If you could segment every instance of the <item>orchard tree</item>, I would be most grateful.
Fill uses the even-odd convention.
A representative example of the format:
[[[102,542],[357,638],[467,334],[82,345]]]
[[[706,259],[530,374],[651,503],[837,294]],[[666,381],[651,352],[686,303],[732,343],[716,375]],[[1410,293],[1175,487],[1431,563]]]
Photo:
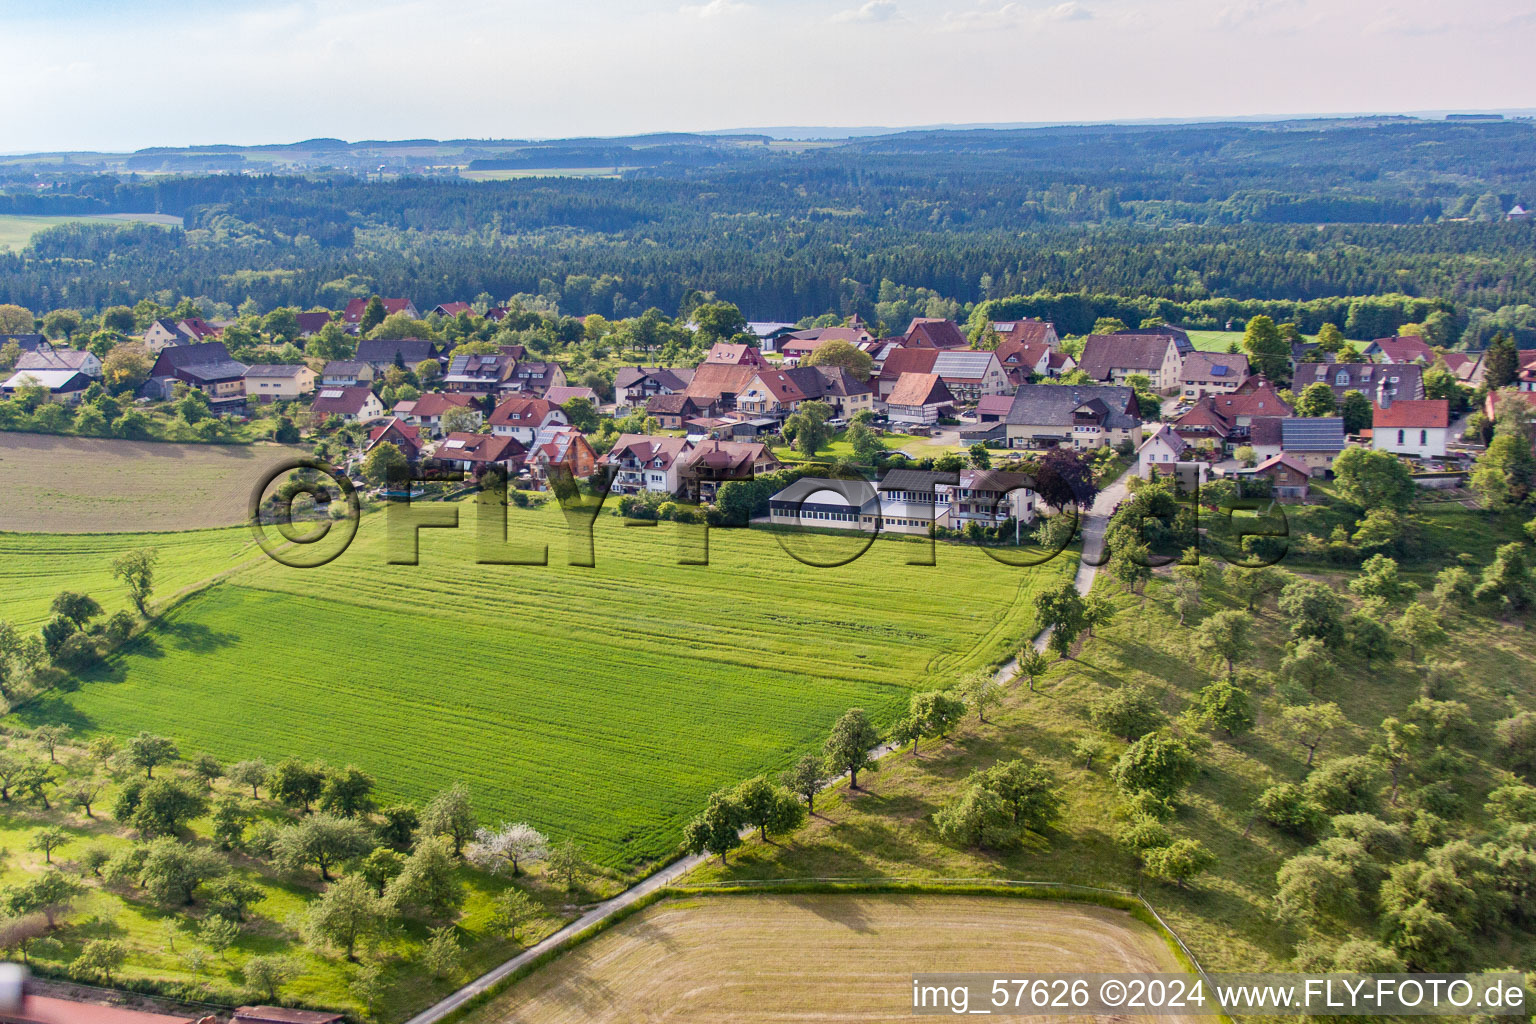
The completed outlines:
[[[814,814],[814,798],[830,781],[824,758],[813,754],[806,754],[781,776],[781,781],[785,787],[805,800],[808,813]]]
[[[85,943],[80,953],[70,965],[71,971],[85,976],[98,977],[110,988],[114,983],[115,976],[128,957],[128,948],[122,941],[111,939],[92,939]]]
[[[112,570],[114,577],[123,581],[136,608],[141,615],[148,615],[147,602],[153,591],[154,570],[159,556],[154,548],[141,548],[125,553],[113,563]]]
[[[461,857],[464,845],[476,835],[477,823],[472,807],[468,789],[463,783],[457,783],[448,789],[440,792],[430,800],[421,815],[420,833],[427,836],[446,836],[451,840],[454,857]]]
[[[1222,729],[1230,738],[1251,731],[1255,724],[1255,715],[1248,692],[1228,681],[1219,681],[1203,688],[1196,694],[1196,706],[1200,719],[1210,726]]]
[[[250,786],[253,799],[259,799],[259,787],[266,784],[271,774],[271,770],[265,761],[260,758],[238,762],[227,770],[226,777],[230,782],[242,786]]]
[[[1072,580],[1065,580],[1056,588],[1043,592],[1035,598],[1036,624],[1050,631],[1048,646],[1060,658],[1067,658],[1076,639],[1085,627],[1084,617],[1085,607],[1083,599]]]
[[[717,793],[712,795],[705,810],[686,825],[683,838],[685,849],[694,854],[708,853],[719,857],[723,866],[727,862],[728,853],[741,845],[740,832],[743,823],[741,810],[728,794]]]
[[[371,813],[376,806],[371,794],[375,784],[373,778],[351,764],[342,770],[328,774],[323,786],[319,801],[322,810],[350,818]]]
[[[1279,612],[1291,621],[1291,631],[1293,639],[1317,638],[1327,644],[1336,644],[1343,639],[1342,613],[1344,605],[1333,589],[1319,581],[1306,579],[1296,579],[1284,586],[1278,601]]]
[[[1235,610],[1226,610],[1215,614],[1206,619],[1195,629],[1193,639],[1197,647],[1208,655],[1224,663],[1229,680],[1234,679],[1236,663],[1247,656],[1252,646],[1249,637],[1249,619],[1245,613]]]
[[[1196,839],[1179,839],[1166,846],[1146,850],[1142,855],[1146,870],[1152,877],[1172,882],[1180,888],[1185,888],[1190,880],[1207,870],[1216,863],[1216,858]]]
[[[1050,662],[1044,652],[1036,648],[1033,643],[1026,643],[1019,651],[1017,656],[1018,674],[1024,676],[1027,680],[1029,692],[1036,692],[1036,680],[1050,668]]]
[[[844,713],[834,725],[824,747],[828,767],[840,774],[847,772],[850,777],[850,789],[858,790],[858,772],[863,771],[878,771],[878,762],[872,757],[873,749],[879,744],[879,734],[862,708],[854,708]]]
[[[1094,698],[1089,705],[1089,715],[1094,724],[1105,731],[1131,742],[1159,727],[1165,719],[1154,697],[1141,686],[1123,686]]]
[[[1408,467],[1402,460],[1389,452],[1360,447],[1348,447],[1335,458],[1334,465],[1336,492],[1341,499],[1364,512],[1379,508],[1389,508],[1403,512],[1413,503],[1417,490]]]
[[[544,859],[549,849],[548,838],[528,823],[502,823],[493,829],[482,828],[476,831],[474,842],[469,846],[468,855],[471,862],[494,873],[510,867],[511,876],[516,877],[521,873],[521,865]]]
[[[1302,417],[1327,417],[1335,415],[1337,411],[1337,403],[1331,387],[1327,382],[1319,381],[1307,386],[1297,398],[1294,408],[1295,414]]]
[[[360,876],[349,874],[329,886],[319,898],[311,901],[305,909],[302,930],[306,939],[311,945],[321,948],[339,948],[348,962],[354,961],[356,946],[365,938],[382,934],[390,915],[390,908]]]
[[[1432,649],[1445,643],[1448,638],[1446,631],[1441,627],[1434,612],[1421,602],[1414,602],[1407,607],[1400,618],[1392,625],[1396,638],[1407,648],[1410,661],[1418,661],[1421,654],[1427,657]]]
[[[320,811],[280,831],[276,846],[277,858],[292,869],[312,865],[317,867],[323,881],[330,881],[330,869],[352,858],[362,856],[372,848],[368,827],[357,821]]]
[[[391,442],[385,441],[374,446],[364,459],[361,470],[364,480],[377,487],[386,485],[392,477],[399,478],[408,471],[409,462],[397,446]]]
[[[145,770],[147,778],[152,779],[154,767],[176,760],[180,754],[174,742],[164,737],[142,732],[127,742],[127,756],[130,764]]]
[[[320,796],[324,788],[328,772],[323,764],[308,764],[295,758],[289,758],[279,763],[271,774],[268,784],[271,796],[286,806],[300,810],[305,815],[310,813],[312,805]]]
[[[1270,316],[1259,314],[1248,321],[1242,340],[1242,348],[1249,357],[1256,371],[1278,385],[1288,383],[1290,375],[1290,346]]]
[[[1163,734],[1150,733],[1133,742],[1112,768],[1111,776],[1123,792],[1129,795],[1147,792],[1164,799],[1172,799],[1197,774],[1198,762],[1184,741]]]
[[[961,682],[960,691],[967,706],[975,710],[979,722],[985,723],[987,709],[1001,704],[1002,692],[991,672],[984,669],[968,674]]]
[[[1331,702],[1288,707],[1280,715],[1280,726],[1282,731],[1307,751],[1305,766],[1310,770],[1318,749],[1329,734],[1343,727],[1348,723],[1337,705]]]

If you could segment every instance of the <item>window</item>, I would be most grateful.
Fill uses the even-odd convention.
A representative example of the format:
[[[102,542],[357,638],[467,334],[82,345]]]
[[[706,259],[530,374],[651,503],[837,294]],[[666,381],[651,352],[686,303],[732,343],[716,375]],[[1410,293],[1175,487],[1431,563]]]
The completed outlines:
[[[1400,428],[1397,432],[1397,444],[1402,445],[1405,443],[1405,431]]]
[[[1427,446],[1427,430],[1420,430],[1420,440],[1419,442],[1420,446]]]

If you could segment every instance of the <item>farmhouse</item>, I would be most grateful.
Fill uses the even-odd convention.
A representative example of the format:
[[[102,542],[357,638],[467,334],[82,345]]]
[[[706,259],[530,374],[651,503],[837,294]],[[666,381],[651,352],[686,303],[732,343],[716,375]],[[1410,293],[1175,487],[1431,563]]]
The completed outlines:
[[[247,396],[263,404],[281,400],[294,400],[315,390],[316,374],[308,366],[301,364],[256,364],[247,368],[245,375],[245,391]]]
[[[413,320],[421,319],[419,312],[410,300],[401,298],[381,298],[385,317],[398,313],[403,313]],[[342,321],[344,325],[354,327],[360,324],[369,300],[362,298],[352,298],[343,310]]]
[[[92,383],[88,377],[79,371],[67,370],[22,370],[16,372],[0,384],[0,391],[9,396],[26,387],[41,387],[46,389],[51,399],[70,404],[78,402],[81,395]]]
[[[328,387],[370,385],[375,375],[373,368],[368,363],[357,361],[329,361],[323,369],[321,384]]]
[[[33,333],[24,333],[20,334],[0,334],[0,351],[14,343],[17,347],[20,354],[42,351],[52,351],[53,347],[43,334]]]
[[[788,370],[759,369],[745,389],[737,397],[737,408],[744,413],[776,419],[786,418],[805,401],[823,401],[832,408],[835,416],[850,417],[857,412],[873,408],[873,393],[869,386],[856,378],[844,368],[836,366],[796,367]]]
[[[1015,395],[1006,420],[1005,436],[1010,448],[1045,448],[1065,446],[1081,450],[1090,450],[1127,441],[1139,446],[1142,428],[1133,390],[1129,387],[1108,385],[1071,386],[1043,384],[1020,385]]]
[[[1398,401],[1376,406],[1373,417],[1372,448],[1418,458],[1441,458],[1446,455],[1450,421],[1448,400],[1412,400]]]
[[[333,415],[339,417],[343,423],[365,423],[381,418],[385,411],[377,396],[367,387],[341,387],[337,388],[322,388],[318,393],[311,407],[312,415],[321,420]]]
[[[298,338],[306,339],[318,334],[325,326],[331,322],[331,313],[323,311],[302,312],[295,314],[298,326]]]
[[[501,467],[509,477],[515,474],[517,466],[522,462],[526,449],[514,438],[464,432],[451,433],[434,448],[428,462],[437,468],[478,474],[493,466]]]
[[[1175,337],[1165,334],[1143,334],[1120,333],[1108,335],[1088,335],[1077,367],[1095,381],[1123,384],[1128,377],[1138,374],[1147,377],[1153,391],[1167,392],[1179,387],[1182,360]]]
[[[684,390],[700,409],[714,415],[736,409],[737,396],[748,388],[758,372],[756,367],[715,364],[702,364],[694,370]]]
[[[954,397],[941,379],[935,373],[903,373],[886,399],[886,415],[893,424],[933,425],[953,411]]]
[[[1003,339],[994,351],[1013,385],[1028,383],[1032,377],[1057,377],[1078,366],[1075,359],[1059,350],[1059,342],[1053,324],[1038,321],[1021,321],[992,324]]]
[[[793,333],[796,328],[793,323],[775,322],[747,322],[747,328],[758,340],[761,351],[767,353],[775,352],[781,339]]]
[[[67,370],[82,373],[91,378],[100,380],[102,374],[102,366],[98,357],[89,351],[74,349],[57,349],[49,346],[21,354],[14,368],[18,370]]]
[[[1061,343],[1053,323],[1034,318],[1027,318],[1013,321],[995,321],[990,324],[1001,340],[998,349],[1006,344],[1026,346],[1043,346],[1048,349],[1057,349]]]
[[[496,406],[488,420],[494,436],[515,438],[526,448],[534,443],[537,433],[546,427],[567,425],[569,420],[565,412],[544,399],[529,397],[508,398]]]
[[[703,411],[694,403],[693,399],[684,394],[667,394],[654,396],[646,403],[645,412],[648,417],[654,418],[661,429],[681,429],[686,421],[700,416]]]
[[[612,490],[619,494],[637,494],[643,491],[670,494],[676,494],[681,485],[681,467],[678,460],[689,450],[689,442],[683,437],[622,434],[598,464],[611,467],[614,472]]]
[[[1229,393],[1237,390],[1248,377],[1249,365],[1247,356],[1240,354],[1223,354],[1195,351],[1184,358],[1180,375],[1180,381],[1183,398],[1198,399],[1209,393]]]
[[[394,365],[404,369],[412,369],[423,361],[440,359],[439,350],[433,341],[420,339],[377,339],[359,341],[354,359],[369,364],[376,373],[381,373]]]
[[[623,367],[618,370],[615,379],[615,400],[617,408],[621,411],[642,406],[654,395],[678,393],[686,389],[693,375],[693,370],[677,370],[659,367]]]
[[[1234,393],[1207,395],[1212,408],[1237,427],[1246,427],[1256,417],[1288,417],[1293,415],[1294,409],[1282,399],[1274,385],[1262,376],[1252,377]]]
[[[1293,374],[1292,391],[1298,395],[1309,385],[1319,382],[1328,383],[1336,400],[1341,402],[1349,390],[1359,391],[1367,397],[1381,399],[1383,393],[1392,400],[1416,400],[1424,397],[1422,378],[1423,366],[1411,363],[1403,364],[1337,363],[1302,363],[1297,365]]]
[[[213,411],[220,414],[240,411],[244,408],[245,396],[244,378],[248,367],[231,359],[223,343],[217,341],[170,346],[161,350],[151,371],[150,382],[146,387],[161,397],[170,397],[172,381],[180,380],[204,392]]]
[[[1463,352],[1445,352],[1441,357],[1447,369],[1454,374],[1460,382],[1475,388],[1482,385],[1484,378],[1484,352],[1473,353]]]
[[[930,371],[937,374],[958,401],[972,403],[984,396],[1007,394],[1013,386],[994,351],[948,350],[938,352]]]

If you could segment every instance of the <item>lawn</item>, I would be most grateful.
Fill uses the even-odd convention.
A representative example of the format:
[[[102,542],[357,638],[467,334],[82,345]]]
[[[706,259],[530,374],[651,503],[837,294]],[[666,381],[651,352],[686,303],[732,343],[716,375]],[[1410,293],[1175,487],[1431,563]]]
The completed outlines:
[[[1277,869],[1304,844],[1254,819],[1253,801],[1267,785],[1304,777],[1304,751],[1286,739],[1276,722],[1284,704],[1271,675],[1283,651],[1287,627],[1271,600],[1253,615],[1253,655],[1240,670],[1256,701],[1260,725],[1235,741],[1182,724],[1179,729],[1203,747],[1203,770],[1185,795],[1171,827],[1176,835],[1198,838],[1218,859],[1212,871],[1185,889],[1148,880],[1114,837],[1124,802],[1100,761],[1089,771],[1071,751],[1081,737],[1101,734],[1086,720],[1089,700],[1110,688],[1145,685],[1171,720],[1190,708],[1195,691],[1214,680],[1213,668],[1192,643],[1193,620],[1181,627],[1170,608],[1172,587],[1166,578],[1152,583],[1145,603],[1101,577],[1098,586],[1115,597],[1118,616],[1083,646],[1078,660],[1058,662],[1039,682],[1039,693],[1015,683],[1004,706],[980,725],[972,715],[947,742],[927,740],[915,758],[905,751],[885,758],[880,773],[859,780],[868,791],[851,794],[844,788],[820,800],[810,826],[783,845],[766,846],[753,838],[722,868],[716,860],[694,872],[688,881],[771,878],[999,878],[1062,881],[1142,890],[1209,970],[1280,970],[1306,934],[1276,921],[1271,911]],[[1068,799],[1063,821],[1040,842],[1001,854],[952,847],[939,839],[930,816],[956,795],[970,771],[1020,757],[1038,760],[1057,774]],[[1490,722],[1536,704],[1536,642],[1526,630],[1484,617],[1452,615],[1446,624],[1451,640],[1435,657],[1465,664],[1455,697],[1467,703],[1474,721]],[[1400,714],[1421,693],[1422,673],[1402,662],[1368,668],[1351,656],[1343,656],[1337,678],[1321,686],[1317,699],[1337,702],[1350,724],[1327,739],[1319,759],[1362,753],[1377,739],[1382,718]],[[1466,781],[1468,803],[1475,807],[1505,773],[1483,760],[1490,751],[1475,747]],[[1536,938],[1480,944],[1475,953],[1482,963],[1533,963]],[[1236,606],[1218,586],[1207,587],[1206,613]],[[1344,590],[1349,574],[1312,572]],[[1353,936],[1375,937],[1369,922],[1355,922]],[[1126,745],[1113,738],[1111,760]]]
[[[248,445],[187,444],[70,437],[44,434],[0,433],[0,529],[60,533],[181,531],[244,523],[249,496],[271,465],[308,453],[300,448],[267,443]]]
[[[956,450],[955,446],[940,438],[926,437],[895,433],[877,435],[878,440],[888,451],[903,450],[918,458],[926,456],[935,456]],[[818,450],[815,460],[831,460],[854,457],[852,446],[846,439],[846,430],[836,432],[828,443]],[[783,463],[813,461],[788,445],[773,446],[774,455]]]
[[[1159,934],[1124,911],[1084,905],[987,896],[839,895],[740,895],[676,898],[646,909],[565,955],[463,1018],[462,1024],[614,1024],[658,1020],[708,1021],[712,1024],[799,1020],[854,1022],[901,1019],[911,1015],[913,973],[981,971],[1076,972],[1178,972],[1182,970]]]
[[[818,743],[839,713],[858,704],[890,722],[912,688],[952,684],[965,671],[1000,663],[1033,626],[1032,594],[1070,570],[1066,558],[1036,570],[1010,569],[974,547],[940,545],[937,567],[910,565],[927,547],[917,540],[881,539],[857,562],[818,569],[789,557],[773,536],[757,531],[714,531],[707,566],[679,565],[676,527],[628,528],[615,516],[597,520],[594,568],[566,566],[563,515],[553,503],[538,511],[512,511],[511,534],[549,545],[550,566],[476,565],[469,505],[461,529],[422,531],[420,566],[386,565],[383,515],[369,516],[348,553],[321,569],[295,570],[262,560],[173,609],[161,624],[70,692],[54,692],[24,711],[25,722],[67,721],[85,735],[153,730],[225,758],[302,756],[358,765],[376,776],[386,796],[420,799],[459,779],[468,782],[485,819],[527,819],[559,837],[575,837],[600,864],[628,873],[640,871],[673,853],[682,827],[715,788],[785,764]],[[23,580],[38,570],[28,548],[79,544],[72,539],[8,537],[16,553],[4,570]],[[859,539],[839,537],[785,541],[845,546]],[[33,607],[55,587],[33,585]],[[72,574],[53,582],[92,590]]]
[[[1205,351],[1226,352],[1232,343],[1237,343],[1241,352],[1242,331],[1203,330],[1187,330],[1187,334],[1196,350]],[[1362,341],[1350,341],[1347,343],[1359,351],[1366,344]],[[1303,335],[1306,342],[1316,342],[1316,335]]]
[[[147,213],[143,214],[121,214],[94,216],[0,214],[0,250],[24,248],[34,234],[47,228],[70,222],[103,223],[143,222],[179,226],[183,222],[180,216]]]

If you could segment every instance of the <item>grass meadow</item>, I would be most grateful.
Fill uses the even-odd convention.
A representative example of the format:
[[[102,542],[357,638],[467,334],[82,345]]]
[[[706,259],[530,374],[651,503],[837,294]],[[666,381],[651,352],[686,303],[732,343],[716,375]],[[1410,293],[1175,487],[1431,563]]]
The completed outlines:
[[[927,547],[913,540],[878,539],[859,560],[833,569],[805,566],[762,531],[714,531],[707,565],[678,565],[678,527],[628,528],[611,515],[596,521],[594,567],[567,566],[563,515],[553,503],[538,511],[511,510],[509,533],[549,546],[549,566],[476,565],[470,506],[459,529],[420,532],[420,565],[387,565],[384,516],[368,515],[352,548],[322,569],[295,570],[260,558],[170,610],[157,625],[68,692],[52,692],[20,713],[26,723],[68,722],[83,736],[154,731],[226,759],[299,756],[361,767],[375,775],[385,796],[421,799],[459,779],[469,784],[485,819],[526,819],[560,838],[574,837],[599,864],[632,875],[674,852],[681,829],[713,789],[785,764],[818,745],[833,720],[850,706],[864,706],[881,722],[892,720],[914,688],[946,686],[968,671],[1002,662],[1034,628],[1032,595],[1072,570],[1066,558],[1029,571],[1002,565],[977,548],[941,544],[937,566],[907,565]],[[49,582],[29,583],[31,615],[62,585],[99,592],[79,570],[104,573],[123,538],[10,538],[5,571],[20,580],[51,573]],[[201,544],[194,555],[157,539],[163,557],[210,571],[242,556],[243,530],[183,535]],[[860,543],[853,537],[798,540],[832,547]]]
[[[119,223],[130,221],[175,225],[182,224],[182,217],[157,214],[126,214],[99,216],[0,214],[0,250],[24,248],[34,234],[47,228],[70,222],[101,223]]]

